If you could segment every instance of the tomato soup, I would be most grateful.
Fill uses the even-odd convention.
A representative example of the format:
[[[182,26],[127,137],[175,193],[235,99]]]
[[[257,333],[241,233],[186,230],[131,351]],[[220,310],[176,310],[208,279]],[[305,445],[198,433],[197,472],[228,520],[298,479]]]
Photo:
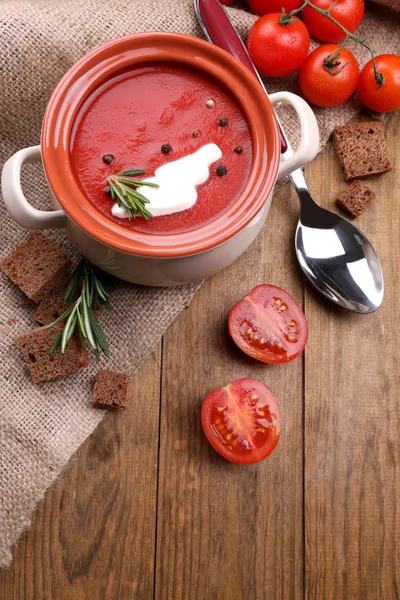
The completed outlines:
[[[127,228],[141,232],[163,234],[185,232],[196,228],[220,216],[240,195],[248,179],[252,162],[252,142],[245,117],[236,99],[219,83],[197,71],[167,63],[160,66],[146,66],[122,73],[107,82],[85,101],[76,118],[71,136],[70,157],[75,176],[87,198],[103,213],[113,221]],[[217,144],[223,155],[210,166],[208,179],[197,187],[197,200],[191,208],[175,213],[151,217],[147,220],[142,217],[123,219],[111,213],[115,201],[105,193],[108,177],[127,169],[145,169],[147,173],[138,179],[153,177],[156,169],[168,163],[192,154],[207,144]],[[110,164],[104,160],[105,155],[109,155]]]

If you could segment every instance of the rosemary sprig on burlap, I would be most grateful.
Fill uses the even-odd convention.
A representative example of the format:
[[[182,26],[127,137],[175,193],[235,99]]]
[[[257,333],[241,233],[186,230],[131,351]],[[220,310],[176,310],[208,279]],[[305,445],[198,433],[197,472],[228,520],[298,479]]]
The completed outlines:
[[[53,322],[45,326],[45,330],[64,320],[65,322],[64,328],[48,353],[53,354],[61,345],[61,352],[64,352],[75,331],[77,331],[81,345],[84,346],[84,340],[88,341],[94,352],[98,361],[100,350],[109,358],[109,349],[105,335],[92,309],[103,305],[111,311],[110,295],[106,290],[101,280],[101,273],[86,258],[82,258],[73,272],[65,293],[65,300],[71,302],[69,308]],[[81,291],[78,297],[74,300],[79,287],[81,287]]]

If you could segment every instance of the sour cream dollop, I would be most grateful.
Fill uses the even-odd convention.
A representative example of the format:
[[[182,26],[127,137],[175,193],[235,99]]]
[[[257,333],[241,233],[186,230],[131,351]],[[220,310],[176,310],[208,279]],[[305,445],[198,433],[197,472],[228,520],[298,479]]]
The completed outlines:
[[[168,162],[157,169],[154,177],[148,178],[143,181],[159,184],[159,188],[155,188],[143,186],[139,188],[140,193],[150,201],[145,207],[154,217],[176,213],[189,209],[196,203],[198,197],[196,186],[206,182],[209,176],[209,169],[212,164],[221,158],[222,152],[218,145],[210,143],[193,153],[175,161]],[[128,218],[128,211],[116,203],[112,206],[112,215],[121,218]]]

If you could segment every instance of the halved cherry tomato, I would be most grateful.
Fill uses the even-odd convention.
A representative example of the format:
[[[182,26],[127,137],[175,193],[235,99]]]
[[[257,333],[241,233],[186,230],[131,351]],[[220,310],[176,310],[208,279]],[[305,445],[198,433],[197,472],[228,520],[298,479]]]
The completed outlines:
[[[278,404],[271,390],[265,384],[255,379],[245,378],[234,381],[225,387],[214,390],[206,397],[203,403],[201,413],[201,419],[204,432],[207,438],[216,451],[231,462],[241,464],[250,464],[258,462],[266,458],[274,449],[278,443],[280,432],[280,420]]]
[[[279,287],[267,284],[262,284],[252,289],[247,296],[236,304],[230,312],[228,321],[229,332],[237,346],[244,352],[262,362],[273,364],[278,364],[290,361],[297,357],[303,350],[307,341],[308,333],[307,323],[303,311],[291,295]]]

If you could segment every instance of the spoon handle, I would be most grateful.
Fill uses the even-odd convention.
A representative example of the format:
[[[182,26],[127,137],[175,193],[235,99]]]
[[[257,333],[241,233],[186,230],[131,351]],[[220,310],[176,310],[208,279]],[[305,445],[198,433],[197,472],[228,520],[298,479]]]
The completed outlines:
[[[250,57],[246,48],[226,12],[218,0],[195,0],[195,10],[198,21],[207,39],[207,40],[225,50],[240,61],[243,65],[247,67],[259,81],[267,94],[264,85]],[[280,130],[281,154],[285,153],[288,149],[288,142],[278,120]]]

